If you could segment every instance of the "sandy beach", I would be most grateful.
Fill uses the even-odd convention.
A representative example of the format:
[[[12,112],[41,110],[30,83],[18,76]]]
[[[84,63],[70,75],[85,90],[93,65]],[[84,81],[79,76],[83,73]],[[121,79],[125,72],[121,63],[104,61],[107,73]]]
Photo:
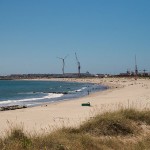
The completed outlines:
[[[29,108],[9,111],[0,112],[0,129],[1,135],[5,134],[7,130],[14,126],[19,126],[23,127],[26,132],[33,133],[39,133],[44,134],[55,128],[66,126],[77,126],[81,123],[98,113],[101,113],[105,111],[111,111],[122,108],[129,108],[133,107],[138,109],[149,108],[150,106],[150,79],[140,79],[136,80],[133,78],[106,78],[72,79],[48,79],[51,80],[60,81],[83,82],[93,83],[105,85],[111,87],[104,91],[94,93],[90,93],[88,96],[76,99],[53,103],[46,105]],[[82,103],[86,103],[90,101],[91,107],[85,107],[81,106]]]

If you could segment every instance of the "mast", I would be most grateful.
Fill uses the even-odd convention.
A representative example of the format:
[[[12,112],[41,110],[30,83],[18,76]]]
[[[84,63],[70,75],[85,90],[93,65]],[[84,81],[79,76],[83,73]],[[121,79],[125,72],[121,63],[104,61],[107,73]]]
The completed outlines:
[[[81,68],[80,63],[78,59],[77,54],[75,52],[76,62],[77,60],[78,72],[78,76],[80,76],[80,70]]]

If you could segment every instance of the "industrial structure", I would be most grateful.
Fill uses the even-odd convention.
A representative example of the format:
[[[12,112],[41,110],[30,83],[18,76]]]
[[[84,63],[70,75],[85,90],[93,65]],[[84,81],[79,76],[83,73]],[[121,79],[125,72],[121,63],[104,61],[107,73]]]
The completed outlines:
[[[78,59],[76,52],[75,55],[77,63],[78,71],[78,76],[80,76],[80,70],[81,68],[80,63]]]
[[[62,60],[62,74],[64,75],[65,64],[65,60],[68,56],[67,54],[64,58],[58,57],[57,58]]]

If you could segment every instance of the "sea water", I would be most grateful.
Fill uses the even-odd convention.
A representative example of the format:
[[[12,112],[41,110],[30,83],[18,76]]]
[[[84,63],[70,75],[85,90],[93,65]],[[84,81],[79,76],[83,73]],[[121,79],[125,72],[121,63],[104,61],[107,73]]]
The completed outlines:
[[[106,87],[99,85],[87,83],[66,82],[46,81],[38,81],[10,80],[1,80],[0,83],[0,107],[3,106],[19,105],[32,106],[40,105],[64,100],[71,100],[69,99],[80,97],[89,94],[89,92],[93,92],[103,90],[104,90],[108,87]]]

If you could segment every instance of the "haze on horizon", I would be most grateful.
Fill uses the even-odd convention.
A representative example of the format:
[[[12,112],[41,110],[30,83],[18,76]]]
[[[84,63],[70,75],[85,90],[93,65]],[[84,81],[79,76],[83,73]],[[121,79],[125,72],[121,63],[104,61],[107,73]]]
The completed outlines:
[[[89,71],[91,73],[108,73],[115,74],[120,72],[124,72],[128,69],[134,70],[134,57],[136,53],[138,68],[140,70],[147,69],[150,73],[150,63],[149,59],[150,53],[150,0],[125,0],[127,1],[119,0],[81,0],[63,0],[65,1],[57,0],[28,0],[24,1],[16,0],[1,0],[0,3],[0,75],[21,73],[61,73],[62,63],[57,57],[63,57],[69,55],[66,61],[65,72],[77,72],[77,66],[75,56],[76,51],[81,64],[81,72]]]

